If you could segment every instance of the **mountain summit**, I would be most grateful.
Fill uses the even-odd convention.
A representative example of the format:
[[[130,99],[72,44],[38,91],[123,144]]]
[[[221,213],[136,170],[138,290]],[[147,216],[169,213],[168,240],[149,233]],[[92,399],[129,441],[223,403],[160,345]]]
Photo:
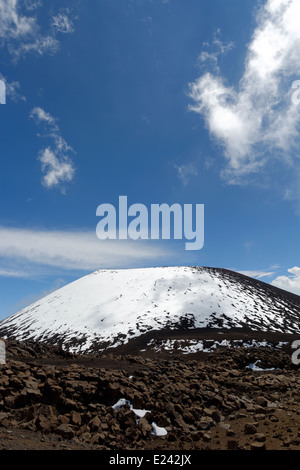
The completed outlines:
[[[0,322],[0,336],[24,341],[29,339],[59,345],[68,350],[75,352],[87,352],[120,347],[145,336],[153,346],[158,332],[171,336],[207,330],[223,333],[237,329],[248,331],[296,334],[300,334],[300,297],[246,276],[225,269],[202,267],[160,267],[152,268],[110,270],[100,270],[79,279],[52,293]]]

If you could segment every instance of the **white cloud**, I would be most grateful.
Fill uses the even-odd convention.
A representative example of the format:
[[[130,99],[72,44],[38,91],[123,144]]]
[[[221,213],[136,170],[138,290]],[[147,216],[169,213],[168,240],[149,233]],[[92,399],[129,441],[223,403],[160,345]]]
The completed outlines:
[[[271,283],[273,285],[282,289],[289,291],[298,295],[300,295],[300,267],[294,267],[287,270],[290,274],[291,275],[284,275],[276,277]]]
[[[32,35],[36,31],[37,27],[35,18],[31,17],[27,17],[19,13],[18,0],[1,0],[0,5],[0,38],[7,40],[11,39],[22,38]]]
[[[25,272],[20,270],[19,271],[7,269],[2,269],[1,267],[0,272],[0,277],[6,277],[21,278],[25,278],[29,277],[28,273]]]
[[[300,9],[300,0],[268,0],[258,14],[257,25],[248,47],[243,74],[237,89],[228,85],[223,77],[207,72],[189,85],[189,95],[194,102],[189,109],[203,116],[210,135],[222,145],[228,164],[225,175],[230,182],[239,182],[241,177],[258,170],[266,163],[266,159],[278,154],[282,157],[289,151],[294,150],[299,136],[300,108],[291,101],[292,90],[291,86],[294,78],[299,76],[300,64],[300,29],[299,25]],[[290,156],[286,163],[291,163]]]
[[[57,120],[49,113],[40,107],[34,107],[29,116],[35,120],[37,124],[44,124],[48,130],[46,136],[51,138],[53,141],[53,147],[47,147],[39,152],[39,158],[44,175],[42,179],[42,183],[47,189],[58,188],[65,194],[65,183],[71,182],[73,180],[75,173],[75,168],[72,159],[65,153],[73,150],[60,134],[59,128],[57,124]]]
[[[42,170],[45,174],[43,178],[42,182],[45,187],[50,188],[58,186],[64,183],[72,181],[75,173],[75,169],[72,161],[68,157],[64,157],[59,159],[55,154],[50,148],[46,148],[40,152],[39,158],[41,162],[42,166]]]
[[[64,270],[84,270],[89,271],[109,267],[127,267],[140,262],[158,260],[163,256],[168,256],[168,252],[150,242],[144,241],[122,240],[110,240],[100,241],[97,237],[95,232],[83,232],[34,230],[0,227],[0,255],[2,267],[5,261],[16,267],[12,270],[7,268],[7,271],[34,273],[34,266],[42,266],[58,268]]]
[[[56,125],[56,120],[48,113],[40,107],[37,107],[33,108],[30,114],[30,117],[34,118],[37,122],[38,123],[46,123],[51,126],[57,128]]]
[[[62,13],[52,16],[52,22],[50,30],[48,33],[41,32],[41,28],[37,16],[28,16],[28,12],[37,11],[43,4],[39,1],[32,1],[26,0],[25,3],[18,0],[0,0],[0,40],[3,46],[6,45],[10,53],[15,60],[29,53],[36,53],[40,55],[47,53],[53,54],[57,52],[60,44],[56,36],[57,33],[69,33],[73,32],[73,24],[70,17],[70,12],[68,8],[62,15]],[[22,12],[23,7],[25,7],[26,12]]]

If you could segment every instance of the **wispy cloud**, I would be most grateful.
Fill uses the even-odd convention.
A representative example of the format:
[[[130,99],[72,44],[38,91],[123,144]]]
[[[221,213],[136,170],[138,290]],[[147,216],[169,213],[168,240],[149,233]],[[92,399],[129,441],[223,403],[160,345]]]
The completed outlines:
[[[185,186],[189,183],[190,177],[199,175],[198,174],[198,170],[196,166],[192,163],[187,163],[189,164],[176,165],[175,163],[174,167],[177,171],[177,174],[183,185],[184,186]]]
[[[45,123],[51,126],[53,130],[58,130],[58,127],[57,127],[55,118],[53,117],[48,113],[40,107],[34,107],[31,112],[30,117],[34,118],[38,124],[41,123]]]
[[[59,47],[59,42],[55,36],[59,33],[70,33],[74,31],[71,9],[60,9],[58,13],[52,15],[48,33],[41,32],[41,28],[38,22],[38,17],[36,12],[42,5],[41,0],[0,0],[0,45],[7,48],[15,60],[31,51],[43,56],[45,52],[55,53]],[[39,107],[35,107],[29,115],[36,120],[37,125],[42,125],[47,129],[46,137],[51,138],[52,144],[40,151],[39,158],[43,174],[42,184],[48,188],[59,188],[64,194],[65,190],[65,184],[73,180],[75,173],[74,164],[68,153],[74,152],[61,135],[56,119]],[[6,95],[13,101],[27,100],[20,92],[20,85],[19,81],[8,82],[0,73],[0,79],[4,79],[6,86]]]
[[[35,53],[41,55],[48,53],[52,54],[58,51],[60,43],[56,36],[59,33],[70,33],[74,31],[70,10],[67,9],[52,16],[51,24],[49,26],[49,31],[45,33],[41,31],[41,29],[36,12],[42,4],[40,1],[32,1],[26,0],[24,3],[19,0],[0,0],[0,41],[2,46],[6,46],[12,57],[16,60],[29,53]],[[34,16],[31,14],[35,12]]]
[[[8,42],[11,39],[21,38],[25,38],[31,35],[37,29],[36,20],[34,17],[28,17],[24,15],[20,14],[18,6],[18,0],[2,0],[0,3],[0,37],[3,40]]]
[[[296,267],[291,268],[287,270],[289,274],[290,275],[282,275],[275,278],[271,283],[273,285],[282,289],[289,291],[298,295],[300,295],[300,267],[294,266]]]
[[[41,150],[39,154],[39,158],[43,174],[42,183],[47,189],[58,188],[65,194],[66,189],[65,183],[68,183],[72,181],[75,175],[75,167],[73,162],[67,152],[74,152],[74,151],[60,134],[60,131],[56,119],[49,113],[40,107],[34,107],[29,116],[34,119],[38,125],[44,125],[46,128],[46,137],[50,137],[52,140],[52,147],[47,147]]]
[[[286,164],[292,165],[291,151],[295,150],[299,139],[300,107],[293,103],[291,97],[292,91],[291,87],[293,80],[299,76],[300,64],[300,30],[299,26],[300,8],[300,0],[268,0],[258,14],[256,27],[248,46],[243,75],[237,88],[228,85],[224,77],[208,72],[190,84],[188,94],[194,103],[189,108],[203,117],[212,138],[217,140],[223,148],[228,164],[224,174],[228,182],[237,183],[243,181],[243,176],[256,172],[264,166],[268,160],[276,155],[281,157]],[[294,158],[298,158],[298,151]]]
[[[20,91],[21,86],[19,82],[17,81],[11,81],[13,82],[8,81],[0,72],[0,80],[4,81],[6,90],[6,97],[10,99],[13,102],[26,101],[26,97],[21,94]]]
[[[70,11],[71,10],[67,9],[60,12],[52,17],[52,27],[57,31],[61,33],[71,33],[74,31],[74,27],[73,22],[70,17]]]
[[[212,44],[207,42],[203,43],[202,51],[198,57],[197,61],[199,66],[202,68],[205,67],[205,68],[210,67],[215,73],[219,73],[219,63],[218,65],[219,56],[223,55],[230,51],[234,46],[234,42],[224,43],[221,39],[221,32],[219,28],[215,34],[214,33],[214,38]]]
[[[57,268],[61,270],[81,270],[92,271],[100,268],[121,267],[128,267],[140,262],[152,262],[159,259],[163,256],[168,256],[169,252],[158,246],[146,241],[118,240],[110,240],[100,241],[96,236],[96,232],[86,231],[50,231],[0,227],[0,255],[2,267],[7,263],[10,267],[2,268],[3,276],[5,272],[16,277],[19,272],[21,278],[27,274],[31,275],[40,267]]]
[[[276,273],[273,271],[269,271],[251,270],[248,270],[244,271],[237,271],[241,274],[243,274],[249,277],[252,277],[256,279],[261,279],[261,278],[273,276]]]
[[[41,56],[45,54],[55,54],[59,50],[60,44],[58,40],[52,36],[48,35],[49,36],[43,36],[35,37],[32,41],[24,42],[20,43],[17,48],[9,48],[11,53],[15,59],[19,59],[20,57],[28,54],[29,53],[35,53]]]
[[[24,0],[24,5],[27,10],[31,11],[35,10],[43,5],[41,0]]]
[[[28,278],[29,276],[29,274],[27,272],[20,270],[2,269],[1,267],[0,272],[0,277],[17,278]]]
[[[22,101],[26,101],[26,97],[20,92],[21,86],[19,82],[17,81],[14,81],[10,82],[6,82],[6,93],[7,97],[9,97],[11,101],[16,102]]]

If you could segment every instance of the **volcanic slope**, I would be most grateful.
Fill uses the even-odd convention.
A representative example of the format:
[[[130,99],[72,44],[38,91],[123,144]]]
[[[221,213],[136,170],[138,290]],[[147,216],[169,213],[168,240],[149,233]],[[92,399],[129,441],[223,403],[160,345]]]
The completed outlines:
[[[148,338],[150,346],[156,332],[170,332],[170,337],[176,332],[215,331],[231,331],[235,329],[242,329],[250,331],[298,335],[300,331],[300,297],[246,276],[225,269],[204,267],[160,267],[152,268],[109,270],[100,270],[79,279],[52,293],[0,322],[0,338],[14,338],[20,341],[31,340],[58,345],[71,352],[84,353],[123,347],[143,336]]]

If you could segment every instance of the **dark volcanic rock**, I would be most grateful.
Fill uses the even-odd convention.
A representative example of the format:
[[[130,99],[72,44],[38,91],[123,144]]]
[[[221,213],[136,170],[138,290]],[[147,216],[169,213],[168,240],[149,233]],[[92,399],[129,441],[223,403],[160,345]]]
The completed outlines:
[[[73,356],[63,360],[57,353],[57,349],[46,348],[46,357],[41,357],[39,347],[34,357],[34,344],[30,343],[30,361],[22,351],[22,344],[17,344],[21,357],[8,360],[7,364],[0,366],[0,448],[7,448],[7,431],[11,434],[13,448],[20,448],[25,435],[30,434],[36,448],[59,446],[63,443],[71,448],[102,449],[176,449],[180,450],[205,449],[249,449],[253,450],[299,448],[300,384],[300,370],[286,360],[287,367],[258,372],[245,368],[250,354],[248,348],[231,351],[217,351],[208,356],[203,356],[197,360],[182,356],[176,356],[172,359],[158,354],[153,357],[135,356]],[[166,430],[166,434],[161,437],[153,435],[153,423]],[[267,350],[256,348],[255,359],[266,358],[268,354]],[[112,406],[122,398],[131,402],[115,410]],[[137,415],[135,409],[148,410],[142,418]],[[285,363],[279,355],[280,364]],[[23,349],[28,352],[26,343]],[[18,437],[21,430],[23,438]]]

